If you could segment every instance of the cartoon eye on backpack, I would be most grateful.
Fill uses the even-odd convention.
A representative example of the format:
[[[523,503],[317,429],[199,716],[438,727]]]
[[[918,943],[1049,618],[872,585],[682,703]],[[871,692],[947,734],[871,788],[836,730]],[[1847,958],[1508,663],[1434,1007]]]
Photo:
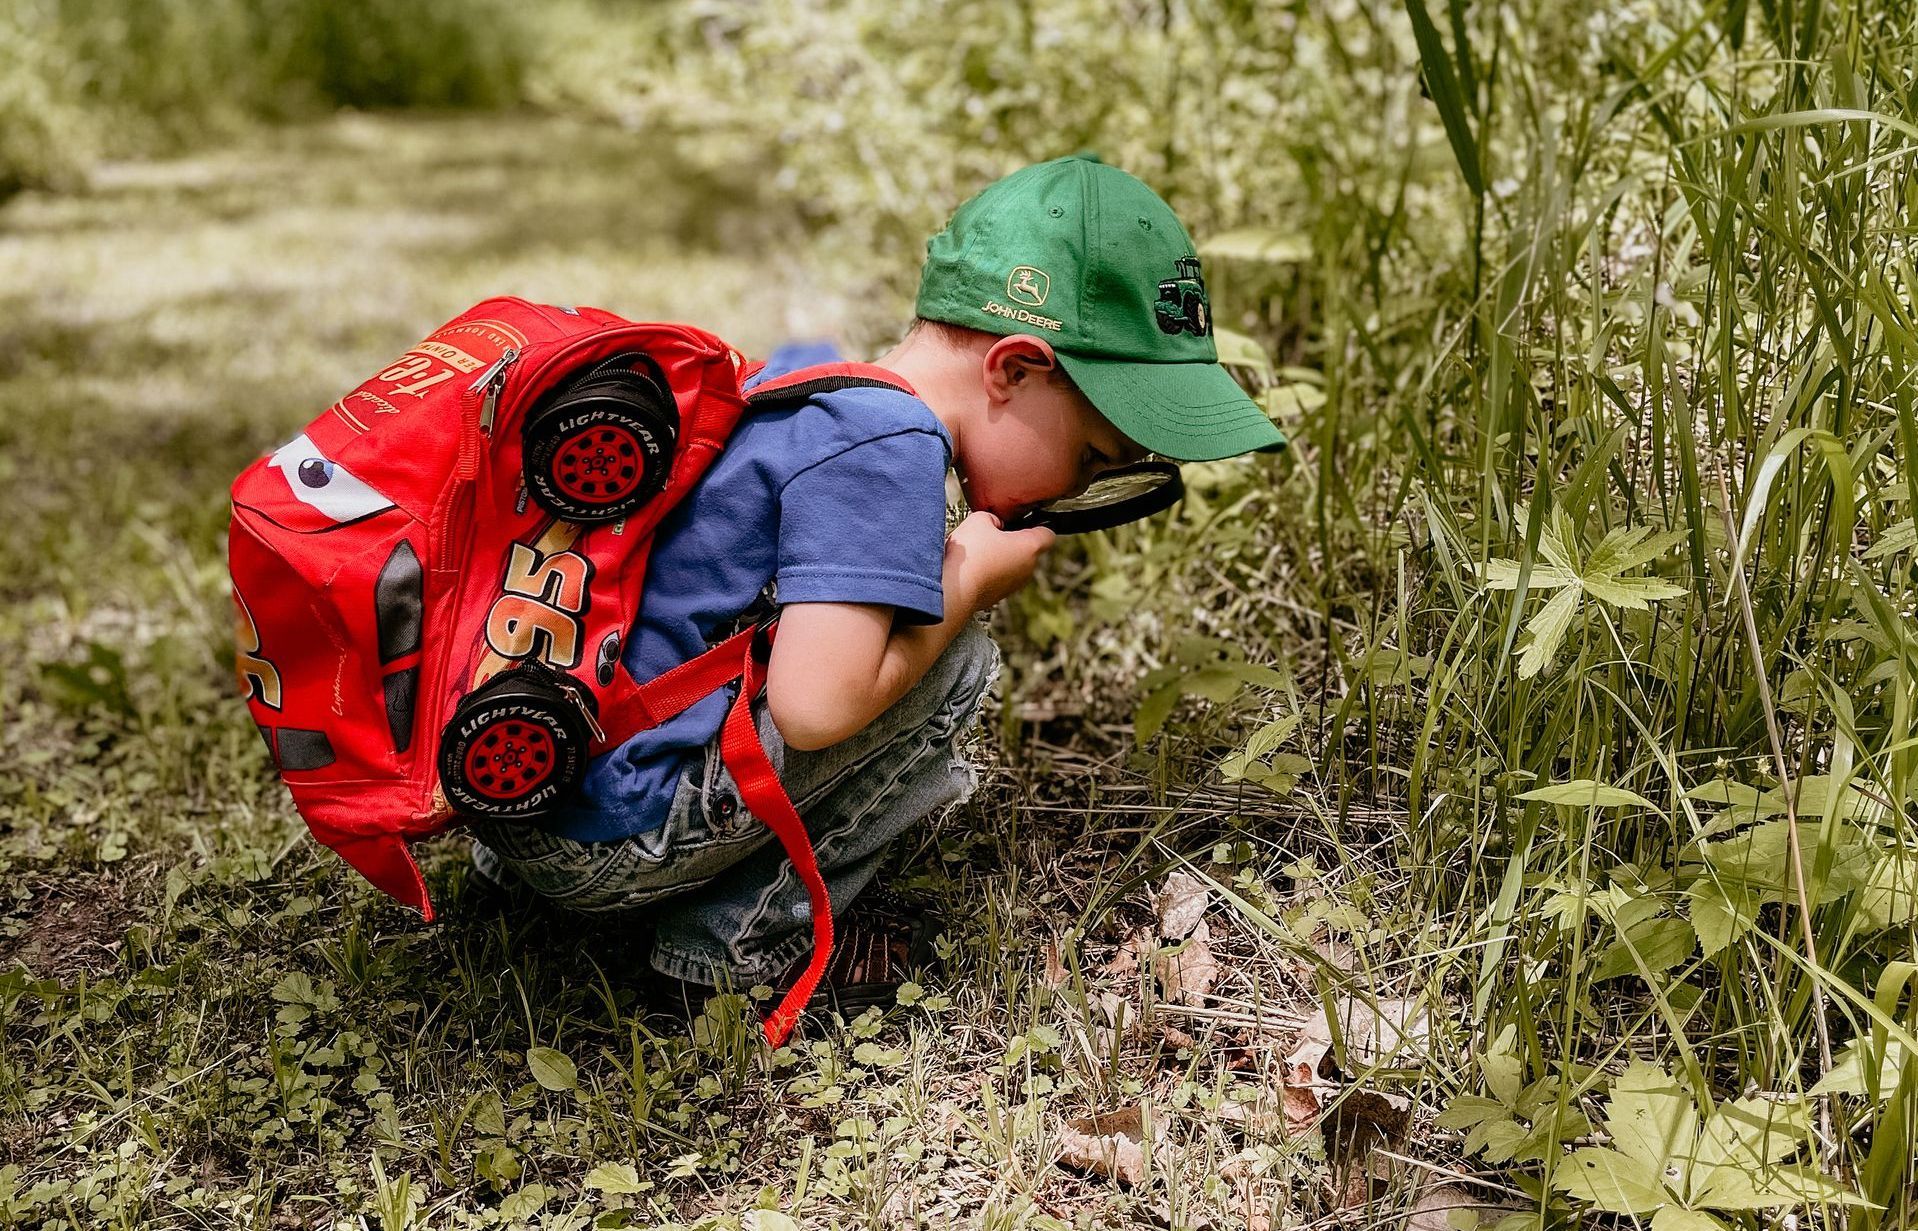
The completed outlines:
[[[499,297],[462,313],[355,389],[235,480],[230,541],[241,689],[293,800],[312,832],[382,889],[432,919],[432,903],[407,845],[473,816],[534,824],[574,798],[590,759],[737,680],[741,685],[728,717],[723,754],[750,808],[778,834],[814,901],[815,952],[807,973],[768,1019],[767,1037],[782,1042],[823,970],[831,945],[831,907],[806,834],[758,740],[749,705],[761,689],[770,627],[753,626],[655,680],[635,681],[620,657],[625,634],[638,617],[652,532],[706,471],[748,409],[855,385],[901,386],[891,374],[859,364],[822,364],[742,389],[756,371],[719,338],[682,324],[637,324],[595,308],[560,309]]]

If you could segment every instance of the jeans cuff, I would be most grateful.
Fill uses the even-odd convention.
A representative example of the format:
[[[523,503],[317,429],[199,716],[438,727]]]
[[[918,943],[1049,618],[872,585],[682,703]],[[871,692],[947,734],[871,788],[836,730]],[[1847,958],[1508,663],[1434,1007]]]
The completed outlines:
[[[810,932],[788,938],[774,945],[752,966],[743,969],[729,964],[724,958],[710,951],[680,949],[656,938],[649,961],[656,972],[682,981],[716,988],[728,982],[732,990],[743,992],[758,984],[776,985],[789,967],[811,946]]]

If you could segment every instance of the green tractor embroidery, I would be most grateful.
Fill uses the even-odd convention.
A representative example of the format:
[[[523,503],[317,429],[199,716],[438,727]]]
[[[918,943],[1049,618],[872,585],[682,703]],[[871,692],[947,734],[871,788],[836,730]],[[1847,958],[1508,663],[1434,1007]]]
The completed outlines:
[[[1159,282],[1155,314],[1160,329],[1167,334],[1190,333],[1196,336],[1205,336],[1211,332],[1208,298],[1201,274],[1199,257],[1180,257],[1176,262],[1176,276]]]

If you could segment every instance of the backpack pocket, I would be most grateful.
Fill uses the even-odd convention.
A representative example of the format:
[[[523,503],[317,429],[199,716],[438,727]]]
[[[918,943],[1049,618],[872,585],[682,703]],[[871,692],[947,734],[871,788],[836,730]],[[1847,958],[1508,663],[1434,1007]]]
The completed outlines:
[[[239,683],[284,780],[299,793],[299,786],[414,778],[425,758],[414,757],[423,637],[428,605],[427,543],[423,523],[328,457],[304,433],[247,470],[234,485],[230,553],[236,605]]]

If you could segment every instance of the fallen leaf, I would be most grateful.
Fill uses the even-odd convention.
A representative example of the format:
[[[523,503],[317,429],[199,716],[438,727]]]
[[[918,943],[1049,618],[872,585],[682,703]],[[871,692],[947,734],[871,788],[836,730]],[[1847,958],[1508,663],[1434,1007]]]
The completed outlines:
[[[1183,871],[1177,871],[1168,876],[1157,898],[1156,904],[1161,936],[1171,940],[1182,940],[1191,935],[1200,924],[1209,903],[1209,888],[1205,882]]]
[[[1060,1130],[1060,1161],[1077,1170],[1114,1179],[1129,1185],[1138,1185],[1145,1178],[1147,1158],[1144,1142],[1144,1115],[1142,1106],[1134,1106],[1096,1116],[1067,1121]]]
[[[1322,1084],[1312,1066],[1292,1063],[1289,1059],[1282,1070],[1281,1085],[1281,1100],[1285,1127],[1288,1136],[1301,1136],[1314,1130],[1317,1126],[1321,1109],[1318,1087]]]
[[[1209,926],[1202,920],[1197,923],[1181,946],[1163,952],[1154,959],[1154,973],[1169,1000],[1190,1005],[1203,1005],[1218,977],[1219,966],[1210,949]]]
[[[1245,1231],[1269,1231],[1271,1202],[1266,1197],[1272,1185],[1259,1182],[1266,1169],[1257,1150],[1246,1150],[1226,1161],[1218,1170],[1219,1178],[1233,1185],[1236,1195],[1235,1203],[1242,1215]]]
[[[1354,945],[1347,940],[1336,938],[1325,932],[1318,932],[1310,942],[1311,949],[1327,964],[1339,970],[1349,972],[1357,966],[1357,951]]]
[[[1337,1141],[1363,1140],[1368,1146],[1372,1143],[1373,1131],[1386,1144],[1402,1142],[1410,1126],[1412,1105],[1410,1099],[1404,1096],[1365,1089],[1350,1089],[1331,1106],[1326,1126],[1327,1136]]]
[[[1041,977],[1047,985],[1055,988],[1063,986],[1068,980],[1069,974],[1061,958],[1060,947],[1056,939],[1048,941],[1045,951],[1045,962]]]
[[[1349,1088],[1334,1052],[1332,1023],[1322,1006],[1301,1028],[1299,1042],[1282,1064],[1281,1093],[1287,1129],[1296,1135],[1320,1126],[1331,1145],[1361,1154],[1373,1144],[1401,1141],[1410,1126],[1411,1102],[1402,1096],[1364,1088]],[[1416,999],[1385,999],[1372,1004],[1359,997],[1342,997],[1336,1005],[1347,1061],[1356,1071],[1382,1064],[1404,1063],[1420,1054],[1429,1033],[1429,1017]]]
[[[1426,1187],[1413,1207],[1402,1231],[1455,1231],[1460,1227],[1477,1227],[1488,1217],[1508,1213],[1520,1207],[1512,1203],[1486,1200],[1473,1196],[1464,1185],[1447,1183]]]
[[[1088,997],[1090,1036],[1086,1037],[1084,1030],[1078,1033],[1087,1040],[1084,1045],[1093,1056],[1103,1058],[1113,1055],[1115,1045],[1123,1029],[1130,1025],[1131,1016],[1130,1005],[1126,999],[1113,992],[1104,991],[1094,993]]]
[[[1114,978],[1132,978],[1139,971],[1141,954],[1152,944],[1150,930],[1141,930],[1130,935],[1103,968],[1106,974]]]
[[[1175,1050],[1180,1049],[1190,1049],[1196,1047],[1196,1040],[1187,1032],[1169,1024],[1161,1024],[1160,1029],[1161,1037],[1167,1046]]]
[[[1339,998],[1337,1004],[1339,1028],[1348,1061],[1358,1067],[1410,1065],[1422,1059],[1430,1028],[1429,1015],[1417,999],[1381,999],[1375,1004],[1356,996]],[[1302,1025],[1299,1046],[1288,1060],[1303,1059],[1309,1052],[1314,1069],[1327,1076],[1335,1075],[1323,1069],[1323,1059],[1330,1053],[1334,1034],[1323,1006]]]

